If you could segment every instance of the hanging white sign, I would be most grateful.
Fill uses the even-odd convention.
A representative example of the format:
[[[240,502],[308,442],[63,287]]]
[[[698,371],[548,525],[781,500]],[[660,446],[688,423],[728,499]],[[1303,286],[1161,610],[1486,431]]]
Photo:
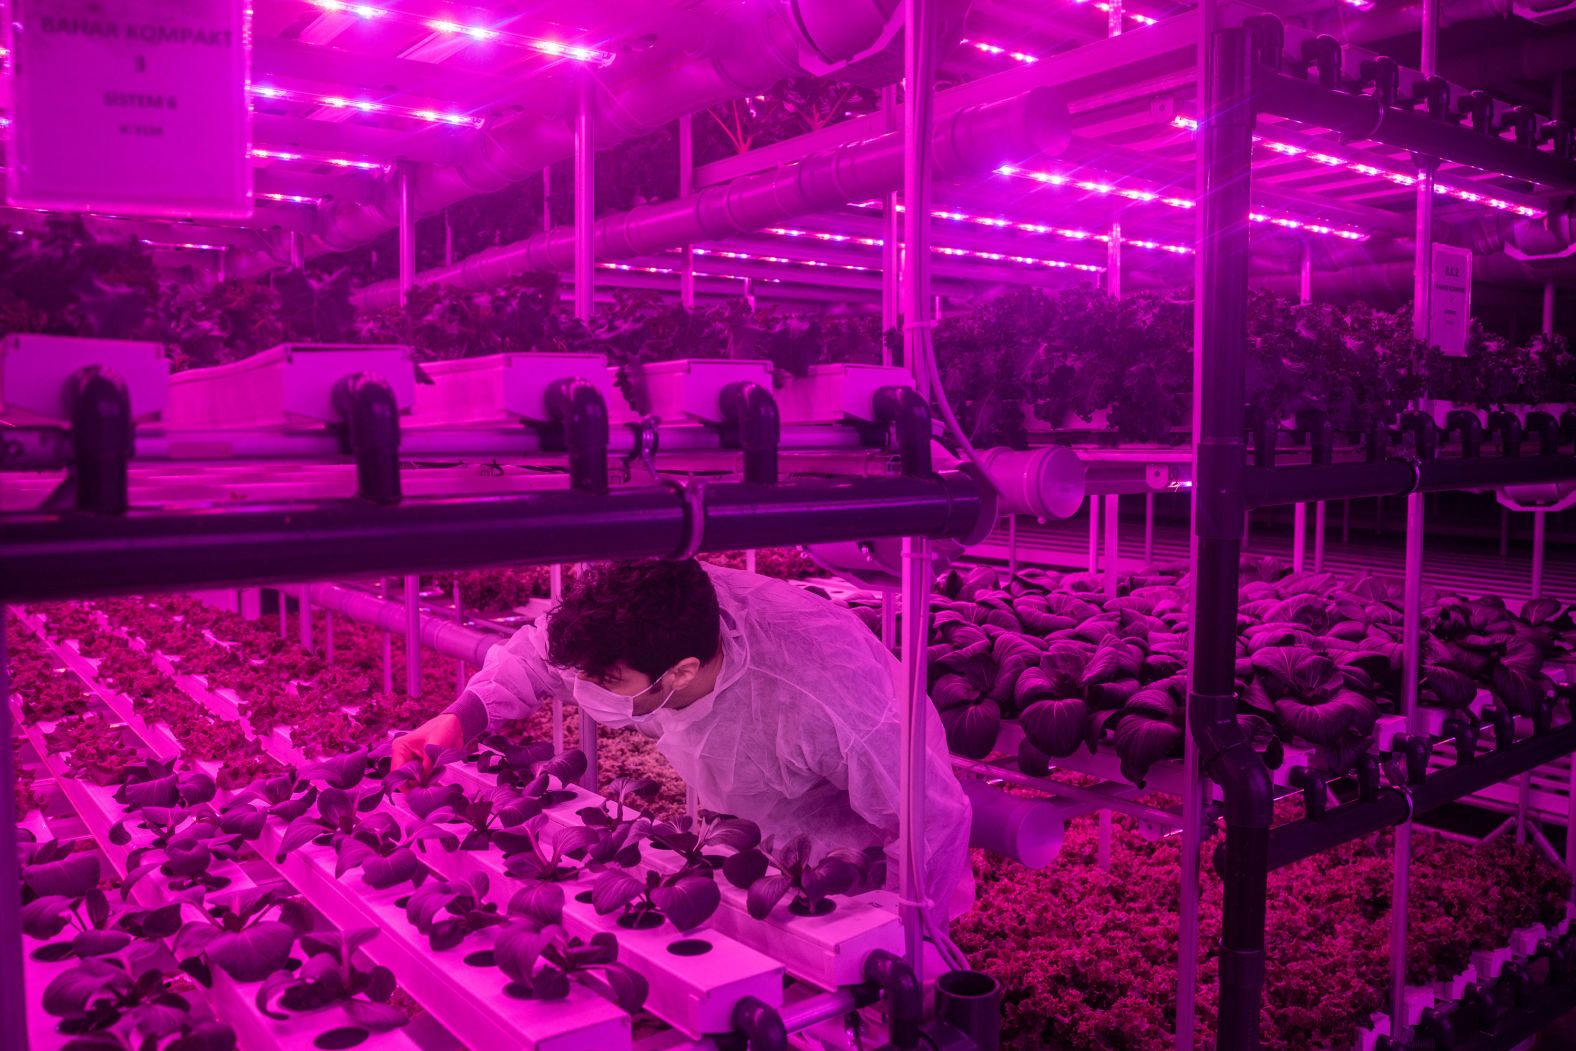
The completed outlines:
[[[253,209],[249,102],[246,88],[249,64],[249,4],[239,0],[12,0],[10,24],[12,121],[8,163],[8,203],[23,207],[173,217],[246,218]]]
[[[1470,250],[1436,243],[1433,247],[1431,279],[1432,286],[1429,325],[1429,340],[1448,356],[1465,357],[1470,321],[1471,280],[1473,256]]]

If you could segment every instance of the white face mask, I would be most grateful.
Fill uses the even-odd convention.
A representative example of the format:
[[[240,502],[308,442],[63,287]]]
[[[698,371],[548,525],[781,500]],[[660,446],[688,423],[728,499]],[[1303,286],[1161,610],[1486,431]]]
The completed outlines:
[[[600,725],[610,728],[638,727],[651,722],[654,716],[666,707],[677,689],[670,689],[659,704],[648,712],[635,714],[634,705],[640,698],[658,688],[667,672],[654,679],[650,686],[633,695],[620,695],[582,677],[576,676],[572,692],[575,702]]]

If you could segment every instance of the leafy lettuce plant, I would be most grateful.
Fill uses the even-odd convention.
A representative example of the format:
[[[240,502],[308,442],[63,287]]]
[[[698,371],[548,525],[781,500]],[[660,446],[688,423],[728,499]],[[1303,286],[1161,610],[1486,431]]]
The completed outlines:
[[[820,916],[831,912],[837,906],[831,897],[880,887],[885,881],[884,862],[873,852],[863,853],[849,849],[834,849],[813,864],[810,860],[811,844],[809,836],[799,836],[779,846],[768,840],[759,847],[734,854],[723,863],[724,876],[735,886],[747,890],[747,911],[757,920],[765,919],[782,899],[793,892],[788,911],[800,916]]]
[[[44,1012],[61,1020],[58,1028],[72,1037],[65,1046],[73,1051],[235,1051],[236,1037],[230,1026],[197,1013],[188,999],[173,989],[171,982],[184,976],[165,968],[161,952],[148,943],[140,943],[148,952],[95,956],[56,976],[43,991],[41,1001]]]
[[[665,919],[678,930],[686,931],[698,926],[711,916],[720,904],[720,893],[709,868],[699,869],[686,868],[667,876],[649,870],[642,879],[620,869],[607,870],[598,879],[591,890],[593,906],[601,916],[620,911],[618,925],[631,929],[646,929],[660,926]]]
[[[661,821],[652,824],[646,832],[647,840],[653,848],[674,852],[683,859],[686,866],[720,868],[726,856],[715,852],[716,848],[727,848],[734,852],[752,849],[761,844],[761,832],[755,823],[744,819],[702,810],[698,820],[686,816],[673,821]]]
[[[431,947],[438,952],[455,948],[473,933],[506,923],[507,918],[499,914],[497,903],[485,901],[490,885],[488,875],[478,872],[462,880],[429,881],[417,889],[406,902],[406,916],[417,930],[428,937]]]
[[[567,862],[580,859],[601,834],[598,829],[583,825],[560,829],[549,843],[544,833],[549,826],[545,814],[525,822],[519,829],[497,831],[494,836],[495,845],[504,851],[506,868],[510,876],[523,880],[555,883],[577,879],[582,868]]]
[[[239,982],[259,982],[286,968],[296,938],[311,931],[315,923],[309,910],[287,888],[273,887],[254,888],[202,909],[203,919],[187,922],[177,931],[172,948],[182,969],[207,987],[212,985],[212,967],[217,967]]]
[[[649,988],[643,976],[618,960],[618,944],[611,932],[600,932],[587,941],[570,937],[558,926],[539,927],[530,922],[516,922],[504,928],[494,940],[494,957],[497,965],[511,980],[505,991],[521,999],[558,1000],[568,996],[571,979],[585,984],[629,1012],[637,1011],[644,1004]]]
[[[275,1019],[286,1020],[293,1014],[305,1014],[338,1005],[346,1011],[355,1025],[328,1030],[315,1041],[319,1048],[350,1047],[365,1040],[369,1033],[385,1032],[408,1024],[406,1013],[388,1002],[396,987],[395,977],[388,968],[373,964],[361,947],[379,934],[376,929],[360,929],[346,932],[312,933],[301,936],[300,945],[307,958],[298,970],[276,972],[259,986],[255,1001],[260,1012]]]

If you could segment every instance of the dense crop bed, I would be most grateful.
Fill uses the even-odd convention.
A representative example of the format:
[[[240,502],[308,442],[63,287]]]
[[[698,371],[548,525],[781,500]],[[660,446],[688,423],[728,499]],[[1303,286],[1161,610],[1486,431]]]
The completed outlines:
[[[351,746],[376,750],[392,730],[412,725],[444,706],[456,691],[454,662],[423,654],[423,697],[405,696],[401,645],[394,641],[395,690],[381,693],[382,636],[337,617],[333,666],[280,636],[272,617],[253,623],[178,596],[57,605],[45,610],[59,636],[80,639],[83,653],[97,660],[99,682],[126,693],[143,719],[167,726],[188,757],[214,761],[215,787],[224,795],[257,778],[279,780],[281,767],[259,744],[259,735],[281,728],[301,750],[326,757]],[[1174,839],[1148,840],[1118,817],[1111,869],[1096,866],[1094,820],[1074,821],[1059,859],[1038,873],[976,851],[979,903],[954,929],[975,964],[1002,979],[1007,990],[1006,1038],[1012,1048],[1159,1048],[1165,1046],[1175,1012],[1177,843]],[[1269,1047],[1342,1046],[1380,1003],[1385,982],[1391,857],[1388,838],[1382,835],[1275,874],[1271,890],[1271,966],[1264,1022]],[[1531,850],[1504,841],[1472,847],[1424,836],[1414,848],[1410,970],[1413,982],[1446,979],[1460,970],[1472,950],[1503,945],[1512,928],[1562,917],[1567,890],[1563,875]],[[48,725],[50,747],[71,774],[110,787],[152,776],[134,743],[100,714],[78,679],[58,672],[49,652],[27,632],[8,624],[13,682],[28,723]],[[1006,632],[998,613],[1032,621],[1038,596],[1071,595],[1096,610],[1069,627],[1087,633],[1091,621],[1118,627],[1085,644],[1094,650],[1145,641],[1144,662],[1170,650],[1132,632],[1143,614],[1081,586],[1081,578],[1029,575],[995,605],[984,577],[943,581],[935,643],[950,646],[966,626],[980,632],[993,659]],[[682,814],[683,788],[645,737],[630,731],[599,734],[605,789],[639,786],[640,806],[660,817]],[[175,666],[235,691],[250,729],[216,720],[177,687],[156,655],[129,640],[142,638]],[[551,715],[545,709],[505,731],[508,744],[551,737]],[[1214,960],[1207,950],[1201,961],[1201,1036],[1212,1024]],[[1206,870],[1203,945],[1211,945],[1218,929],[1218,887]],[[1434,636],[1450,643],[1448,618],[1497,607],[1465,606],[1461,615],[1436,596]],[[640,889],[620,883],[621,909],[658,908]],[[1144,597],[1143,588],[1177,588],[1173,581],[1124,583],[1124,598]],[[1523,609],[1507,629],[1516,640],[1538,627]],[[573,707],[564,721],[567,748],[578,743]],[[958,675],[960,662],[938,653],[941,675]],[[25,811],[36,804],[29,785],[17,793]],[[1551,625],[1569,615],[1555,608],[1543,620]],[[1491,691],[1499,661],[1481,679]],[[328,622],[319,612],[316,637],[322,641]]]

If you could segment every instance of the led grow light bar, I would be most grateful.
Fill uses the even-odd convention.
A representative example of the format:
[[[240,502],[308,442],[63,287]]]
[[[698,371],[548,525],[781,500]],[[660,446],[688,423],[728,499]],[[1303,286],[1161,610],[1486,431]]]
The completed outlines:
[[[1141,203],[1156,203],[1179,209],[1193,209],[1197,202],[1192,198],[1158,193],[1073,177],[1059,173],[1041,171],[1005,165],[995,169],[996,173],[1026,179],[1042,185],[1073,188],[1103,195],[1115,196]],[[1368,233],[1290,217],[1275,217],[1256,212],[1249,215],[1253,221],[1270,223],[1292,229],[1354,241],[1368,240]]]
[[[988,216],[979,216],[952,210],[938,210],[931,211],[932,218],[973,224],[995,229],[1009,229],[1042,236],[1054,236],[1070,240],[1093,240],[1109,242],[1109,233]],[[1180,254],[1190,254],[1195,250],[1190,246],[1123,236],[1122,244]],[[827,240],[852,239],[845,236],[815,232],[805,232],[812,236]],[[855,202],[854,207],[870,209],[882,207],[879,201]],[[905,207],[899,203],[897,210],[901,213]]]
[[[415,15],[394,9],[337,0],[309,0],[313,5],[331,13],[350,14],[369,21],[383,20],[421,27],[439,35],[466,37],[476,42],[499,43],[535,52],[544,56],[603,66],[610,64],[615,56],[611,52],[543,37],[537,37],[494,29],[483,25],[466,24],[448,19]]]
[[[326,95],[269,86],[254,86],[249,90],[256,97],[272,100],[305,101],[325,108],[372,114],[384,114],[430,123],[479,128],[484,124],[483,118],[429,108],[418,108],[335,95]]]
[[[1310,161],[1333,168],[1341,168],[1366,177],[1390,182],[1403,187],[1415,186],[1417,180],[1414,176],[1283,142],[1272,140],[1255,135],[1254,142],[1276,153],[1290,157],[1304,157]],[[1435,193],[1465,202],[1479,204],[1496,210],[1509,211],[1526,218],[1544,218],[1548,213],[1544,210],[1515,203],[1460,187],[1435,181]],[[1172,119],[1171,126],[1183,130],[1197,132],[1198,122],[1192,118],[1177,116]]]
[[[382,162],[363,159],[357,159],[295,151],[277,150],[266,148],[253,148],[249,153],[254,159],[284,162],[297,162],[314,165],[325,165],[364,171],[387,171],[390,166]]]

